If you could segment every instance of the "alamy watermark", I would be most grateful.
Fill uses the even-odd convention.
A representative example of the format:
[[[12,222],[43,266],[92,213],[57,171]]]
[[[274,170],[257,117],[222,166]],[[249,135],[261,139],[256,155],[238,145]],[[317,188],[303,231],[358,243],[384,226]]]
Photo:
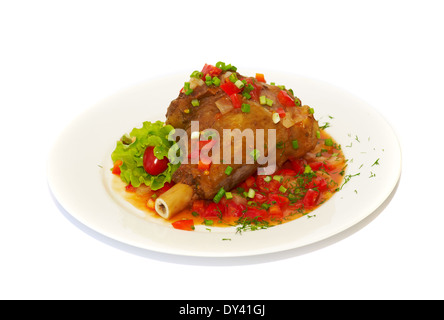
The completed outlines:
[[[214,129],[199,130],[199,121],[191,121],[191,138],[189,139],[187,132],[182,129],[174,129],[169,133],[168,140],[177,142],[170,149],[168,155],[169,161],[174,164],[180,163],[183,164],[198,164],[200,161],[206,164],[212,163],[219,164],[222,162],[225,164],[252,164],[256,163],[259,165],[257,171],[258,175],[269,175],[275,172],[276,168],[276,129],[267,129],[267,141],[265,144],[265,129],[245,129],[242,131],[239,129],[222,129],[222,140],[218,131]],[[200,142],[207,142],[201,147]],[[189,148],[188,143],[190,143],[190,153],[188,153]],[[244,140],[245,142],[245,153],[244,150]]]

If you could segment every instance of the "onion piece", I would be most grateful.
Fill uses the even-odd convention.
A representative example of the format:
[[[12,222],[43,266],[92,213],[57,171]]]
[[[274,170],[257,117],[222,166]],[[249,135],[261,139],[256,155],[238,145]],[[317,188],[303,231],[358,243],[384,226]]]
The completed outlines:
[[[204,84],[204,81],[201,79],[193,77],[191,77],[189,82],[190,84],[190,89],[194,89],[198,86],[200,86]]]
[[[297,108],[293,107],[289,108],[288,107],[285,116],[282,120],[282,123],[285,128],[289,128],[293,126],[295,124],[304,120],[304,118],[300,113],[300,112]]]
[[[232,110],[234,108],[230,98],[228,97],[222,97],[222,98],[216,101],[215,103],[221,114],[225,114]]]

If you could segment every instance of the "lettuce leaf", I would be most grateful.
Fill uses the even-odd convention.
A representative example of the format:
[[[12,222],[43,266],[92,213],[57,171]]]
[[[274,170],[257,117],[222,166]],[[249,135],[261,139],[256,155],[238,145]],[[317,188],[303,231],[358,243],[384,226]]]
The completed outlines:
[[[168,135],[174,128],[170,125],[166,125],[161,121],[157,121],[153,123],[145,121],[141,128],[134,128],[130,133],[129,138],[117,141],[116,147],[111,156],[113,163],[120,159],[123,163],[120,167],[121,172],[120,177],[126,184],[130,184],[135,187],[139,187],[142,183],[148,186],[153,190],[157,190],[163,187],[166,182],[171,182],[172,175],[181,164],[168,164],[168,168],[160,174],[154,176],[147,173],[143,166],[143,156],[147,146],[154,146],[154,154],[159,160],[164,157],[168,157],[168,152],[170,148],[175,142],[168,140]],[[126,140],[134,141],[128,145]],[[123,140],[127,143],[121,141]]]

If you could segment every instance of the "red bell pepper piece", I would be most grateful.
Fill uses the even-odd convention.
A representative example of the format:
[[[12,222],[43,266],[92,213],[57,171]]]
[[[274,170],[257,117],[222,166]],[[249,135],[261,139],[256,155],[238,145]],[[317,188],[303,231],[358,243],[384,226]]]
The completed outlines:
[[[278,99],[281,104],[286,107],[293,107],[296,105],[294,100],[285,90],[281,90],[278,94]]]

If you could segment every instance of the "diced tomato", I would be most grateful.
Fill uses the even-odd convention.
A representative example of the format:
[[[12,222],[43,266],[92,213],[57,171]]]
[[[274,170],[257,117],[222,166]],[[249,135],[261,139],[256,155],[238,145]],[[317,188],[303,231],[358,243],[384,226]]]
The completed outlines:
[[[286,114],[283,108],[278,108],[276,111],[276,113],[278,113],[280,118],[284,118]]]
[[[319,198],[319,196],[320,192],[313,189],[309,189],[305,195],[303,199],[303,203],[305,207],[311,207],[316,205]]]
[[[206,75],[210,75],[212,77],[218,76],[222,71],[223,70],[212,65],[205,64],[202,70],[203,78],[205,80]]]
[[[309,165],[313,171],[315,171],[319,170],[323,167],[323,163],[318,161],[313,162],[309,163]]]
[[[290,163],[293,169],[296,173],[296,174],[300,174],[304,173],[306,162],[304,159],[300,158],[296,159],[290,159]]]
[[[284,208],[289,205],[289,200],[286,196],[275,193],[273,193],[269,195],[269,199],[267,202],[270,204],[277,204],[280,208]]]
[[[212,164],[210,157],[208,162],[206,159],[205,161],[199,160],[198,167],[199,170],[201,171],[205,171],[210,169],[211,165],[211,162]]]
[[[322,177],[316,176],[318,177],[313,178],[307,185],[306,188],[310,189],[314,189],[315,188],[320,191],[324,191],[328,190],[328,188],[327,181]]]
[[[247,83],[252,85],[254,89],[248,93],[251,95],[251,99],[254,101],[259,101],[259,98],[262,87],[259,83],[258,85],[253,78],[245,78],[245,80]]]
[[[243,212],[246,208],[247,207],[241,204],[237,204],[233,201],[229,201],[227,205],[227,210],[226,208],[225,216],[232,217],[241,217],[243,213]]]
[[[268,216],[268,214],[266,210],[264,209],[259,209],[255,207],[248,207],[247,210],[244,215],[245,218],[257,219],[258,221],[262,221],[262,220],[267,218]]]
[[[330,172],[331,171],[335,170],[336,168],[335,164],[332,163],[328,161],[327,161],[323,163],[323,165],[326,171]]]
[[[242,104],[242,96],[240,94],[236,93],[235,93],[231,95],[230,94],[230,98],[232,102],[234,108],[241,108]]]
[[[296,176],[298,174],[295,170],[291,169],[281,169],[275,173],[278,175],[287,176]]]
[[[114,164],[112,171],[113,174],[119,175],[121,174],[121,170],[120,167],[123,163],[124,162],[120,160],[116,160],[116,162]]]
[[[174,182],[165,182],[163,187],[161,189],[157,190],[157,192],[155,193],[162,194],[171,188],[174,184]]]
[[[264,74],[256,73],[256,74],[255,78],[256,76],[257,81],[261,82],[266,83],[264,76]]]
[[[201,215],[204,218],[208,219],[215,218],[219,218],[223,216],[225,212],[225,207],[223,204],[219,203],[217,204],[211,201],[205,210]]]
[[[136,192],[136,188],[131,185],[131,183],[129,184],[125,187],[125,190],[128,192]]]
[[[228,80],[224,83],[220,85],[220,87],[226,94],[230,96],[234,94],[242,92],[240,91],[242,90],[238,88],[235,84]]]
[[[267,200],[267,196],[263,195],[262,193],[256,192],[254,197],[254,201],[258,203],[263,203]]]
[[[251,176],[245,180],[246,186],[249,188],[253,187],[253,186],[255,182],[255,177],[253,176]]]
[[[281,218],[283,217],[283,213],[281,209],[278,205],[272,205],[269,209],[269,213],[271,217],[276,218]]]
[[[281,104],[286,107],[293,107],[296,105],[294,100],[285,90],[281,90],[278,94],[278,99]]]
[[[194,226],[194,221],[191,219],[186,219],[182,220],[179,220],[172,223],[172,226],[176,229],[191,231],[195,229]]]
[[[196,212],[201,215],[204,212],[205,208],[205,201],[203,200],[194,200],[192,206],[192,212]]]

